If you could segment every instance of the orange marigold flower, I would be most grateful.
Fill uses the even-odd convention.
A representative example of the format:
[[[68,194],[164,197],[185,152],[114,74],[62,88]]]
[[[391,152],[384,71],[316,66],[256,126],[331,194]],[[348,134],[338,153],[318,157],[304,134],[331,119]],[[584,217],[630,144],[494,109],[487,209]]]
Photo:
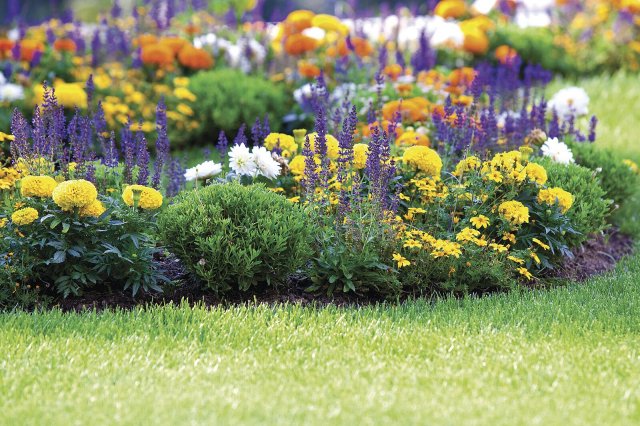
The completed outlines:
[[[423,102],[415,100],[416,98],[411,99],[403,100],[396,100],[388,102],[383,106],[382,111],[383,117],[385,120],[392,121],[396,113],[400,113],[402,120],[407,120],[413,122],[422,121],[428,117],[428,109]]]
[[[371,55],[374,51],[373,47],[366,39],[359,37],[352,37],[351,42],[353,49],[357,56],[362,57],[366,57]],[[347,45],[346,39],[343,39],[338,42],[337,47],[336,53],[341,56],[345,56],[349,53],[349,49]]]
[[[451,72],[448,79],[450,84],[454,86],[464,85],[465,86],[469,86],[473,81],[475,77],[475,69],[468,67],[463,67],[454,70]]]
[[[495,56],[497,60],[503,64],[509,63],[513,61],[517,56],[517,51],[509,46],[507,45],[502,45],[497,47],[495,51]]]
[[[158,40],[158,43],[165,45],[171,48],[174,54],[178,54],[182,48],[188,44],[188,41],[182,38],[176,37],[163,37]]]
[[[394,81],[397,80],[400,75],[402,75],[403,70],[401,65],[397,64],[389,64],[391,65],[387,65],[383,70],[383,73]]]
[[[37,40],[25,39],[20,42],[20,59],[23,61],[31,62],[33,58],[36,51],[44,52],[44,47],[43,43]]]
[[[11,51],[14,46],[14,42],[12,40],[5,38],[0,38],[0,58],[5,58],[9,56]]]
[[[321,74],[321,70],[318,66],[307,61],[298,61],[298,71],[300,75],[306,78],[316,78]]]
[[[286,38],[284,46],[285,51],[290,55],[297,56],[312,51],[316,49],[318,45],[318,41],[312,38],[302,34],[292,34]]]
[[[142,47],[141,54],[141,59],[144,64],[149,65],[155,65],[161,67],[172,65],[174,61],[174,54],[172,50],[169,46],[157,43],[155,44],[148,44]]]
[[[53,47],[56,51],[65,52],[69,52],[74,53],[77,49],[76,43],[71,39],[67,38],[56,39],[53,45]]]
[[[158,42],[158,39],[155,35],[151,34],[141,34],[141,35],[134,39],[133,42],[134,46],[142,47],[155,44]]]
[[[210,53],[202,49],[198,49],[191,45],[185,45],[178,54],[178,59],[181,65],[194,70],[208,69],[212,67],[214,63],[214,60]]]

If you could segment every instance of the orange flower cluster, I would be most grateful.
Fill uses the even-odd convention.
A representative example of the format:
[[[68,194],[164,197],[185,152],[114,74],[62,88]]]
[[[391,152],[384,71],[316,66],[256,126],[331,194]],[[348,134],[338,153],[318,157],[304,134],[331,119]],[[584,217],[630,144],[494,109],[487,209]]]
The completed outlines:
[[[213,57],[205,50],[196,48],[190,44],[186,44],[178,53],[178,60],[182,66],[195,70],[208,69],[212,67],[214,63]]]
[[[77,49],[76,43],[71,39],[67,38],[56,39],[53,45],[53,47],[56,51],[63,52],[68,52],[72,53],[76,51]]]
[[[36,51],[43,52],[44,50],[44,44],[37,40],[27,39],[23,39],[25,40],[20,41],[20,59],[23,61],[31,62],[34,56]]]

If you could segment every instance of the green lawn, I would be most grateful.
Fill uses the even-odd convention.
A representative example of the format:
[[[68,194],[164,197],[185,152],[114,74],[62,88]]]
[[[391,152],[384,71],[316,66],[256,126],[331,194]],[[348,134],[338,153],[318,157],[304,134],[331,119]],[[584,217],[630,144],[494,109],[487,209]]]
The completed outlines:
[[[57,311],[34,314],[16,313],[0,314],[0,425],[132,424],[433,424],[562,424],[640,424],[640,255],[621,262],[615,272],[592,280],[546,291],[521,291],[481,298],[452,299],[363,308],[303,308],[296,306],[251,306],[209,310],[201,308],[166,307],[115,313],[63,314]],[[592,79],[581,83],[591,92],[592,110],[601,116],[600,143],[615,147],[633,158],[640,159],[640,146],[636,141],[640,94],[634,77],[619,75],[610,80]],[[628,224],[637,218],[627,216]]]

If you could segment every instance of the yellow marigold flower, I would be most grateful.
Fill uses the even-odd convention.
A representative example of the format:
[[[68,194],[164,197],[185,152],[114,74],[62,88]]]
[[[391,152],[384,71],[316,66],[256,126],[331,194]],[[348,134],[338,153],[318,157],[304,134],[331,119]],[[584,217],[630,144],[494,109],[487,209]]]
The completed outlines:
[[[422,244],[416,240],[414,239],[408,239],[410,240],[406,240],[403,245],[404,248],[422,248]]]
[[[289,201],[293,203],[299,203],[300,201],[300,196],[293,196],[295,197],[288,198],[288,202]]]
[[[268,150],[272,150],[278,146],[282,151],[297,152],[298,146],[293,136],[287,134],[279,133],[271,133],[264,139],[264,145]]]
[[[6,225],[8,221],[8,219],[6,218],[1,218],[0,221],[0,228],[4,228]]]
[[[102,202],[96,199],[89,204],[83,207],[79,211],[79,215],[83,217],[98,217],[103,214],[106,210]]]
[[[530,257],[535,261],[535,263],[539,265],[541,262],[538,256],[535,252],[531,251],[530,253]]]
[[[510,233],[505,233],[502,238],[503,240],[511,242],[513,244],[517,243],[516,242],[516,238],[514,234]]]
[[[327,152],[327,156],[332,160],[337,159],[339,154],[339,144],[337,140],[334,136],[327,134],[326,137]],[[315,151],[315,141],[317,137],[317,133],[315,132],[309,134],[310,148]]]
[[[297,176],[301,176],[304,175],[305,167],[305,157],[301,155],[296,155],[289,163],[289,168],[292,174]]]
[[[524,267],[520,267],[516,269],[518,270],[517,271],[528,280],[532,280],[533,279],[533,275],[525,268]]]
[[[411,262],[404,257],[400,254],[398,253],[394,253],[393,255],[393,259],[396,263],[397,261],[398,268],[400,268],[411,265]]]
[[[27,207],[16,211],[11,215],[11,219],[14,224],[19,226],[22,225],[28,225],[32,223],[38,219],[39,215],[37,210],[31,207]]]
[[[500,204],[498,208],[499,213],[513,225],[518,225],[529,222],[529,209],[520,202],[516,201],[507,201]]]
[[[573,195],[561,188],[555,187],[553,188],[543,189],[539,191],[537,199],[538,203],[544,203],[550,205],[554,205],[557,203],[560,208],[562,213],[566,213],[571,207],[573,203]]]
[[[82,208],[96,200],[97,196],[97,191],[93,183],[81,179],[79,180],[71,180],[60,183],[55,188],[52,193],[53,200],[62,210],[67,211],[73,210],[75,208]]]
[[[186,87],[189,85],[190,79],[187,77],[175,77],[173,81],[174,85],[178,87]]]
[[[486,228],[489,226],[490,222],[489,218],[483,215],[478,215],[480,216],[472,217],[470,220],[471,223],[475,228],[479,229]]]
[[[3,132],[0,132],[0,142],[9,141],[11,141],[15,140],[15,136],[11,135],[12,134],[7,134]]]
[[[492,181],[497,183],[501,183],[503,181],[503,177],[501,173],[497,171],[494,170],[486,175],[486,178]]]
[[[456,240],[459,241],[466,242],[473,241],[480,236],[480,232],[474,229],[467,227],[466,227],[460,231],[456,236]]]
[[[152,210],[160,208],[162,206],[163,200],[162,194],[158,191],[152,188],[141,185],[129,185],[124,190],[122,196],[125,203],[129,206],[134,206],[134,198],[139,190],[139,200],[137,206],[146,210]]]
[[[631,170],[633,172],[636,174],[640,174],[640,169],[638,165],[633,161],[628,159],[624,159],[626,160],[623,160],[623,163],[628,166]],[[2,140],[1,137],[0,140]]]
[[[27,176],[21,179],[21,184],[20,189],[22,197],[35,197],[46,198],[51,197],[53,191],[58,184],[55,179],[49,176]]]
[[[488,245],[491,249],[499,253],[503,253],[508,251],[508,248],[502,244],[492,243]]]
[[[544,243],[540,240],[536,238],[533,238],[532,241],[536,244],[538,245],[545,250],[549,250],[550,248],[550,246]]]
[[[359,143],[358,144],[354,144],[353,149],[353,156],[354,154],[353,165],[355,169],[361,170],[366,167],[366,161],[368,156],[369,148],[367,144]]]
[[[194,113],[193,109],[189,106],[183,103],[181,103],[176,106],[177,111],[184,115],[188,116],[192,116]]]
[[[532,181],[540,185],[546,184],[548,178],[547,173],[543,166],[535,163],[529,163],[525,168],[525,172],[527,177]]]
[[[437,258],[449,256],[452,256],[458,259],[462,253],[460,244],[446,240],[441,240],[439,239],[434,242],[433,246],[433,250],[431,253],[432,257]]]
[[[477,170],[481,165],[481,161],[478,157],[474,156],[470,156],[460,161],[457,165],[453,174],[454,175],[460,177],[465,173],[472,170]]]
[[[405,151],[402,158],[405,163],[430,176],[435,177],[439,176],[442,168],[442,161],[437,152],[432,149],[425,146],[420,146],[419,145],[408,147]]]
[[[509,256],[506,258],[518,264],[522,264],[521,265],[525,263],[524,260],[521,259],[517,257],[513,256]]]

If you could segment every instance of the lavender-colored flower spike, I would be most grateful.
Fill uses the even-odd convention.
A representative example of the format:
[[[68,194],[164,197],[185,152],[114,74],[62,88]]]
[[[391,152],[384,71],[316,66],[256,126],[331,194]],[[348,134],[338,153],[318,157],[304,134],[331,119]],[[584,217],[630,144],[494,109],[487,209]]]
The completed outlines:
[[[14,137],[14,139],[10,145],[11,156],[14,163],[19,157],[26,158],[31,157],[32,153],[29,148],[29,138],[31,130],[29,124],[21,112],[16,107],[13,111],[11,122],[11,131]]]
[[[165,165],[169,158],[170,142],[168,137],[167,126],[166,107],[164,97],[161,98],[157,105],[156,112],[156,129],[157,133],[156,148],[156,160],[154,166],[154,174],[152,180],[152,186],[157,189],[160,185],[161,177],[164,165]]]
[[[141,131],[142,124],[142,120],[139,124],[137,133],[136,134],[136,146],[137,154],[136,161],[138,169],[137,184],[142,185],[147,185],[149,180],[149,169],[150,157],[149,152],[147,146],[147,141],[142,130]]]
[[[590,122],[588,138],[588,141],[593,143],[596,139],[596,128],[598,123],[598,119],[595,115],[591,117]]]
[[[262,126],[261,122],[259,118],[256,118],[254,124],[251,129],[252,140],[254,146],[259,146],[261,145],[263,141],[262,132]]]
[[[216,147],[221,154],[225,154],[228,147],[228,140],[226,136],[224,131],[220,131],[218,138],[218,141]]]
[[[185,170],[180,161],[176,159],[172,159],[169,164],[169,169],[168,173],[169,177],[169,181],[167,187],[167,196],[172,197],[178,194],[182,188],[184,188],[186,180],[184,174]]]
[[[235,138],[234,139],[234,145],[238,145],[243,144],[247,145],[247,139],[245,134],[245,130],[246,126],[243,122]]]
[[[122,148],[124,161],[124,171],[123,175],[124,179],[124,183],[133,184],[133,169],[135,165],[136,149],[136,144],[133,138],[131,127],[132,124],[129,118],[124,128],[121,131]]]
[[[93,76],[94,75],[90,74],[86,82],[85,88],[87,95],[87,103],[90,105],[92,101],[95,89],[95,86],[93,80]]]

